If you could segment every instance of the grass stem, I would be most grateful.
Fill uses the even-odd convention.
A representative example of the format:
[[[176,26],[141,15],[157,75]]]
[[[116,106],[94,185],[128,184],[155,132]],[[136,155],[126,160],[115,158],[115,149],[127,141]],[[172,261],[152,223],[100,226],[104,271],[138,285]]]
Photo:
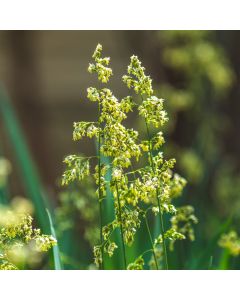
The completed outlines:
[[[158,266],[156,254],[154,249],[154,245],[151,233],[148,222],[147,217],[145,214],[144,219],[145,217],[145,222],[148,233],[152,248],[153,255],[155,263],[156,268],[157,270],[159,269]]]
[[[119,194],[117,182],[116,183],[117,196],[118,206],[120,222],[121,239],[122,241],[123,256],[124,262],[124,268],[126,271],[127,267],[126,251],[125,247],[123,231],[122,222],[122,215],[120,202],[119,198]]]
[[[98,194],[99,208],[100,226],[100,240],[101,246],[103,243],[103,232],[102,234],[103,226],[103,219],[102,204],[101,185],[101,155],[100,151],[101,143],[101,129],[99,121],[99,118],[98,120],[99,125],[98,142],[98,182]],[[104,255],[103,251],[103,247],[101,247],[101,250],[102,262],[99,267],[99,269],[104,269],[104,260],[103,255]],[[101,109],[101,105],[99,100],[98,110],[99,116],[100,119]]]

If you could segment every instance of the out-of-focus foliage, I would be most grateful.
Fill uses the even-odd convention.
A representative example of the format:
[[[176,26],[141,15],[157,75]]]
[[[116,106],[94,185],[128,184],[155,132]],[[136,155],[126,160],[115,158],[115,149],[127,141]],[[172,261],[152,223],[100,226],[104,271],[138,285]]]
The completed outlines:
[[[42,252],[46,252],[58,243],[56,239],[49,235],[41,234],[40,229],[35,229],[33,226],[33,218],[30,216],[33,212],[33,207],[29,200],[21,197],[15,197],[11,202],[11,206],[1,205],[0,208],[0,269],[14,269],[35,268],[42,264],[41,263],[43,258]]]
[[[183,198],[194,203],[200,223],[198,227],[196,247],[202,247],[209,238],[213,238],[213,233],[223,220],[233,214],[238,215],[240,192],[239,188],[240,176],[237,170],[237,162],[233,157],[229,158],[225,142],[228,132],[231,128],[231,120],[225,109],[226,103],[230,103],[229,94],[235,79],[235,74],[226,53],[221,45],[217,42],[216,32],[206,31],[163,31],[155,33],[159,41],[159,58],[160,78],[159,93],[165,98],[171,121],[167,130],[170,140],[166,151],[177,158],[179,169],[189,183]],[[216,255],[217,244],[211,254]]]
[[[0,204],[0,270],[12,270],[30,268],[36,268],[41,264],[43,257],[42,253],[47,251],[57,244],[56,239],[50,235],[46,235],[41,233],[40,229],[35,229],[33,223],[33,218],[30,216],[34,213],[34,208],[31,202],[23,197],[17,196],[11,200],[9,205]],[[10,162],[2,156],[0,159],[0,188],[4,188],[8,183],[8,178],[11,172],[12,167]],[[6,199],[1,203],[7,203],[10,199]]]
[[[97,228],[98,220],[98,208],[96,200],[96,196],[94,188],[94,184],[89,177],[82,182],[76,185],[73,185],[69,188],[63,191],[59,195],[60,204],[56,211],[56,220],[59,236],[63,235],[63,232],[74,227],[78,223],[83,224],[83,236],[86,241],[92,246],[98,241],[99,233],[99,229]]]
[[[41,252],[47,252],[51,248],[57,243],[56,239],[49,235],[45,235],[41,234],[40,229],[34,229],[32,224],[33,220],[29,214],[23,213],[19,213],[18,208],[23,209],[18,206],[16,210],[10,209],[7,207],[0,206],[0,269],[12,269],[23,268],[27,265],[32,266],[36,265],[40,263],[42,258]],[[24,203],[18,204],[23,207]]]
[[[4,187],[7,183],[8,177],[11,172],[11,166],[10,162],[6,159],[2,157],[0,157],[0,188]]]
[[[143,260],[142,256],[141,256],[137,258],[134,262],[129,264],[128,266],[128,270],[143,270],[144,264],[144,258]]]
[[[220,111],[222,99],[223,101],[231,86],[234,79],[234,75],[226,55],[221,47],[215,41],[213,32],[205,31],[163,31],[158,34],[161,45],[161,57],[164,79],[159,87],[159,92],[167,99],[166,103],[170,111],[170,117],[173,121],[168,129],[169,133],[174,134],[180,134],[181,143],[173,144],[170,150],[177,154],[183,174],[187,177],[189,181],[196,185],[203,179],[203,175],[208,167],[208,163],[213,164],[220,155],[222,155],[223,147],[220,137],[222,133],[226,131],[229,123],[228,117]],[[177,127],[180,122],[183,128]],[[218,183],[214,182],[213,186]]]
[[[11,167],[12,169],[10,162],[5,158],[0,156],[0,204],[6,204],[9,202],[7,201],[8,195],[8,188],[7,190],[8,179],[11,172]]]
[[[74,268],[83,264],[85,268],[92,268],[93,259],[92,248],[98,241],[99,233],[99,229],[98,225],[99,221],[98,210],[98,204],[96,200],[96,195],[94,187],[94,183],[89,176],[79,183],[72,184],[59,193],[59,198],[60,202],[59,205],[56,209],[56,223],[57,235],[59,239],[63,243],[62,248],[60,244],[61,252],[63,256],[63,260],[68,267],[69,268]],[[64,246],[64,243],[76,243],[74,235],[79,235],[78,241],[80,239],[81,252],[77,251],[77,253],[68,253]],[[85,262],[81,261],[83,257],[82,251],[86,251]],[[68,240],[66,240],[66,235],[71,233],[72,237]]]
[[[230,61],[230,56],[224,48],[228,49],[232,47],[221,44],[218,33],[211,31],[156,31],[149,34],[140,33],[134,41],[137,45],[139,51],[155,72],[158,84],[158,94],[165,99],[164,103],[170,120],[163,129],[168,142],[164,147],[165,152],[168,157],[175,157],[177,161],[177,171],[187,179],[188,183],[179,202],[185,201],[195,207],[195,211],[199,221],[196,231],[196,242],[177,249],[179,257],[171,256],[172,268],[208,268],[206,261],[214,256],[213,262],[217,261],[220,254],[215,236],[218,235],[223,224],[227,224],[232,216],[238,218],[239,196],[239,162],[238,155],[234,155],[229,151],[235,142],[228,143],[232,133],[233,126],[230,113],[231,109],[231,94],[232,88],[236,83],[236,75]],[[201,251],[211,241],[215,241],[205,251]],[[144,122],[138,125],[144,131]],[[143,46],[146,38],[148,47]]]
[[[46,233],[50,234],[50,228],[48,220],[47,209],[51,210],[51,204],[44,189],[34,162],[31,156],[29,148],[16,113],[7,93],[3,86],[0,85],[0,115],[1,125],[3,125],[5,129],[7,138],[12,145],[16,166],[16,172],[19,168],[20,177],[19,180],[24,188],[27,196],[31,200],[34,205],[35,209],[35,217],[42,231]]]
[[[191,86],[196,79],[204,79],[208,80],[213,90],[221,97],[221,93],[225,93],[231,85],[233,77],[233,75],[225,54],[219,46],[214,41],[214,33],[207,31],[162,31],[160,35],[162,46],[162,56],[165,66],[177,72],[181,77],[182,82],[186,79],[190,85],[189,91]],[[195,95],[183,88],[184,92],[190,96],[188,100],[186,96],[182,98],[182,103],[185,103],[189,106],[189,100],[193,98]],[[174,91],[174,89],[170,86],[170,90]],[[180,101],[176,103],[181,103]]]
[[[193,228],[193,224],[197,224],[198,220],[194,214],[194,208],[191,206],[181,206],[177,211],[175,215],[171,217],[171,219],[172,229],[181,234],[186,238],[188,236],[189,240],[194,241],[195,237]],[[170,247],[173,251],[173,248],[175,240],[172,240],[170,246]]]
[[[218,206],[218,209],[221,215],[225,216],[230,215],[234,215],[234,219],[239,219],[240,215],[240,176],[237,165],[237,162],[234,163],[226,157],[220,165],[217,170],[215,176],[215,180],[213,188],[213,193],[215,201],[214,202],[215,206]]]
[[[219,246],[223,248],[225,248],[229,251],[231,255],[236,256],[238,256],[240,253],[240,239],[235,231],[230,231],[229,233],[225,234],[222,235],[219,241]]]

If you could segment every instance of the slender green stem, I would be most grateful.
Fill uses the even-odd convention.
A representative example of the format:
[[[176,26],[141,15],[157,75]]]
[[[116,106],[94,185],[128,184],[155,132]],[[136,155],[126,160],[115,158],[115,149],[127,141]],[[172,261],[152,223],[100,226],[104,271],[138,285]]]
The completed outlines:
[[[163,219],[162,212],[161,213],[160,199],[158,191],[157,194],[158,206],[159,210],[160,222],[161,226],[160,226],[162,230],[163,247],[164,250],[165,264],[166,269],[168,270],[168,259],[166,245],[164,234],[165,234]]]
[[[118,204],[119,215],[120,221],[120,228],[122,244],[123,254],[124,264],[124,268],[126,271],[127,267],[126,252],[126,251],[125,247],[123,231],[122,222],[122,215],[120,202],[119,197],[118,185],[116,181],[117,198]]]
[[[148,253],[153,251],[151,250],[153,249],[149,249],[145,251],[140,255],[143,256]]]
[[[161,202],[158,188],[156,191],[157,197],[157,201],[159,212],[160,228],[162,233],[163,245],[164,254],[165,262],[165,266],[167,270],[168,268],[168,262],[166,246],[164,234],[165,233],[164,228],[162,213],[161,206]],[[155,170],[153,161],[152,146],[151,142],[149,129],[147,120],[145,118],[145,122],[147,131],[149,146],[149,153],[152,170],[155,174]]]
[[[156,254],[154,249],[154,245],[151,233],[148,222],[147,217],[146,215],[144,216],[147,229],[149,237],[151,243],[152,249],[153,254],[156,267],[157,271],[159,269],[158,266]]]
[[[100,122],[99,124],[98,143],[98,197],[99,207],[100,225],[100,241],[102,245],[103,243],[103,232],[102,234],[103,228],[103,219],[102,214],[103,216],[102,207],[102,203],[101,190],[100,185],[101,187],[101,156],[100,152],[101,142],[101,131]],[[99,266],[99,269],[104,269],[103,248],[102,246],[101,248],[102,262]],[[101,110],[101,105],[99,100],[98,113],[99,111],[99,116],[100,118]]]

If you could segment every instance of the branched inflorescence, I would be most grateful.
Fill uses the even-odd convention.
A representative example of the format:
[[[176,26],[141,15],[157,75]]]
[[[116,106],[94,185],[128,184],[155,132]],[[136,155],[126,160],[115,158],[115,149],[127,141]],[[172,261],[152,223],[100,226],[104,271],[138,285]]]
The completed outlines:
[[[127,266],[126,245],[131,246],[134,241],[136,233],[140,227],[143,219],[147,225],[152,248],[148,252],[152,252],[155,258],[155,268],[159,268],[156,252],[160,245],[163,249],[167,269],[167,259],[166,240],[174,241],[188,237],[193,238],[193,232],[190,225],[197,222],[190,208],[177,209],[172,200],[180,195],[187,181],[173,172],[175,159],[165,160],[163,153],[159,151],[164,142],[163,132],[159,131],[151,137],[151,127],[156,128],[162,127],[168,119],[163,107],[164,100],[155,96],[153,91],[151,78],[144,73],[144,69],[136,56],[132,56],[127,75],[123,76],[123,81],[139,95],[141,99],[134,101],[132,97],[128,96],[120,100],[113,95],[112,91],[106,88],[98,89],[94,87],[87,88],[87,99],[97,103],[99,115],[97,122],[74,122],[73,140],[77,141],[86,136],[90,138],[96,138],[98,145],[98,152],[96,157],[82,157],[75,155],[70,155],[64,159],[67,167],[63,175],[62,183],[67,184],[75,180],[82,180],[91,174],[90,162],[97,160],[93,175],[96,180],[98,200],[100,204],[105,199],[107,185],[109,184],[114,200],[115,218],[111,223],[103,225],[101,220],[101,226],[100,244],[94,247],[95,263],[101,267],[103,263],[103,253],[107,253],[111,257],[118,246],[111,238],[112,234],[116,228],[120,228],[122,249],[124,260],[124,268],[133,269],[143,269],[144,264],[143,253],[135,261]],[[94,62],[89,65],[88,72],[97,74],[99,80],[103,83],[107,83],[113,71],[108,67],[110,58],[102,58],[102,46],[98,45],[93,55]],[[127,117],[128,113],[132,111],[136,109],[145,122],[147,139],[142,139],[137,131],[124,125],[124,121]],[[147,211],[151,211],[160,218],[161,232],[160,236],[154,240],[151,234],[147,219]],[[164,232],[163,214],[172,214],[172,226]],[[101,156],[110,157],[111,164],[103,164]],[[111,181],[107,182],[105,174],[111,169]],[[141,167],[136,168],[140,159],[145,162],[145,155],[148,159],[146,164],[141,163]],[[100,215],[104,212],[100,206]],[[180,222],[187,223],[179,227]]]

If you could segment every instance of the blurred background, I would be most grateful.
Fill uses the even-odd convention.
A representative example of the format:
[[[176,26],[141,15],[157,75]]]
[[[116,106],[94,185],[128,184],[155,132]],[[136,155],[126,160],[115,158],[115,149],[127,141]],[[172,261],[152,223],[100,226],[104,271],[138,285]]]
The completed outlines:
[[[72,140],[72,125],[74,121],[95,119],[96,113],[93,105],[86,101],[86,87],[96,85],[96,78],[86,71],[97,43],[103,44],[103,54],[111,57],[111,65],[114,75],[109,85],[118,99],[130,93],[121,81],[121,77],[126,71],[130,56],[134,54],[138,56],[146,68],[146,73],[151,75],[157,95],[165,99],[165,106],[170,120],[163,130],[167,141],[164,150],[167,157],[176,157],[177,161],[176,171],[187,179],[188,184],[178,204],[192,204],[200,223],[195,227],[196,239],[193,243],[183,242],[171,258],[171,269],[208,269],[210,259],[213,268],[238,268],[240,261],[236,258],[227,257],[218,246],[217,242],[220,234],[232,228],[239,233],[240,199],[240,137],[240,100],[240,32],[236,31],[0,31],[0,78],[2,93],[0,108],[0,155],[11,163],[11,174],[0,194],[4,200],[18,194],[32,199],[39,206],[39,198],[49,202],[56,214],[56,227],[59,235],[64,237],[59,241],[66,268],[82,268],[91,264],[91,241],[95,231],[90,229],[97,221],[94,215],[94,202],[90,205],[85,203],[89,197],[94,199],[94,188],[89,188],[86,195],[86,186],[66,192],[59,183],[63,168],[62,160],[67,154],[95,152],[94,144],[86,140],[76,144]],[[132,116],[129,125],[141,130],[142,125]],[[40,221],[42,229],[45,221]]]

